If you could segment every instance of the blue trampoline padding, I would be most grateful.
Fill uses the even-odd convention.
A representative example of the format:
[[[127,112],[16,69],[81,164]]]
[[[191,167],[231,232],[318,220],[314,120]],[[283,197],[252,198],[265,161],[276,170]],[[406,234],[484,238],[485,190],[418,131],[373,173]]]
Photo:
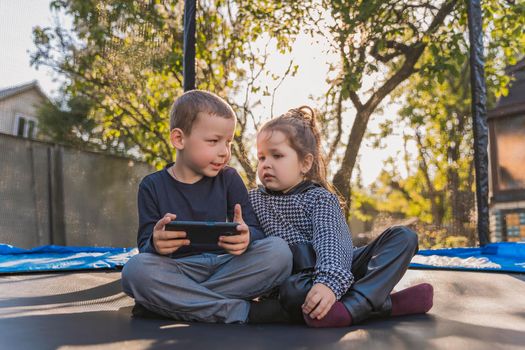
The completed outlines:
[[[136,248],[85,247],[68,247],[64,246],[48,245],[30,249],[24,249],[5,244],[0,244],[0,273],[38,272],[49,271],[60,271],[94,269],[110,269],[123,266],[129,259],[132,256],[138,253]]]
[[[132,256],[138,253],[136,248],[82,247],[71,247],[51,245],[43,246],[31,249],[24,249],[5,244],[0,244],[0,273],[9,273],[96,269],[109,269],[123,266]],[[415,268],[488,271],[515,272],[525,273],[525,243],[517,243],[504,242],[489,244],[483,247],[475,248],[459,248],[424,250],[420,250],[409,266]]]
[[[473,270],[511,272],[516,272],[525,273],[525,242],[502,242],[488,244],[482,247],[472,248],[456,248],[425,250],[420,250],[413,260],[410,266],[415,268],[436,269],[469,270]]]

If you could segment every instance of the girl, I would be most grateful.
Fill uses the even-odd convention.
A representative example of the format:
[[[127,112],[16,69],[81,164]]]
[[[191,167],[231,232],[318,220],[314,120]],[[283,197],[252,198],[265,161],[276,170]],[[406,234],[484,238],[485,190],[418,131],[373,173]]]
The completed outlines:
[[[366,247],[353,248],[350,233],[337,196],[327,181],[325,165],[321,154],[320,139],[314,112],[309,106],[302,106],[266,123],[257,135],[258,176],[263,186],[250,192],[250,199],[266,236],[279,236],[288,242],[294,257],[293,275],[279,288],[279,302],[291,321],[303,321],[310,327],[339,327],[359,323],[373,316],[394,316],[428,312],[432,306],[434,288],[429,284],[421,284],[390,295],[391,291],[404,274],[412,257],[418,250],[417,235],[406,227],[391,227]]]

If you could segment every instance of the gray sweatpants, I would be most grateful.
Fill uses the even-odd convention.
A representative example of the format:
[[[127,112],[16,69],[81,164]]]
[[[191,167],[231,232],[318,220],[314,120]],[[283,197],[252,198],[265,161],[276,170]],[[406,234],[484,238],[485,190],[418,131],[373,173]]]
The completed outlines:
[[[220,255],[205,253],[177,259],[148,253],[141,253],[131,258],[124,267],[122,273],[122,284],[124,292],[148,309],[162,315],[184,321],[194,321],[216,323],[246,323],[250,306],[249,300],[269,291],[290,276],[292,268],[292,255],[286,242],[280,238],[269,237],[252,242],[246,253],[239,256],[227,254]]]

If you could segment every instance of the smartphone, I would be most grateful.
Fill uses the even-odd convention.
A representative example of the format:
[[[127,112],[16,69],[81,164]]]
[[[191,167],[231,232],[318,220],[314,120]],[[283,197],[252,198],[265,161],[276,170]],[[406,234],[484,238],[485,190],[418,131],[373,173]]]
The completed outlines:
[[[240,224],[233,222],[216,222],[194,221],[177,221],[175,220],[165,225],[165,230],[170,231],[183,231],[187,233],[187,239],[189,239],[191,245],[200,244],[217,244],[220,236],[227,236],[238,235],[241,233],[235,229]]]

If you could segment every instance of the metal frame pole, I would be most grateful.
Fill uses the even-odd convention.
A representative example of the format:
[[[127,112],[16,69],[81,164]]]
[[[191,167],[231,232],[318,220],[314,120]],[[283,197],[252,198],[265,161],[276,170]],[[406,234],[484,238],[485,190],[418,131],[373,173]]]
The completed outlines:
[[[490,242],[489,235],[489,215],[488,196],[489,192],[488,171],[488,128],[486,110],[486,88],[484,72],[483,38],[482,23],[482,17],[480,0],[467,0],[470,53],[471,90],[473,127],[474,137],[474,156],[476,180],[476,195],[479,243],[482,246]]]
[[[184,40],[183,45],[183,79],[184,77],[183,85],[184,91],[195,90],[195,39],[196,17],[196,0],[185,0],[184,11],[184,27],[183,36]]]

